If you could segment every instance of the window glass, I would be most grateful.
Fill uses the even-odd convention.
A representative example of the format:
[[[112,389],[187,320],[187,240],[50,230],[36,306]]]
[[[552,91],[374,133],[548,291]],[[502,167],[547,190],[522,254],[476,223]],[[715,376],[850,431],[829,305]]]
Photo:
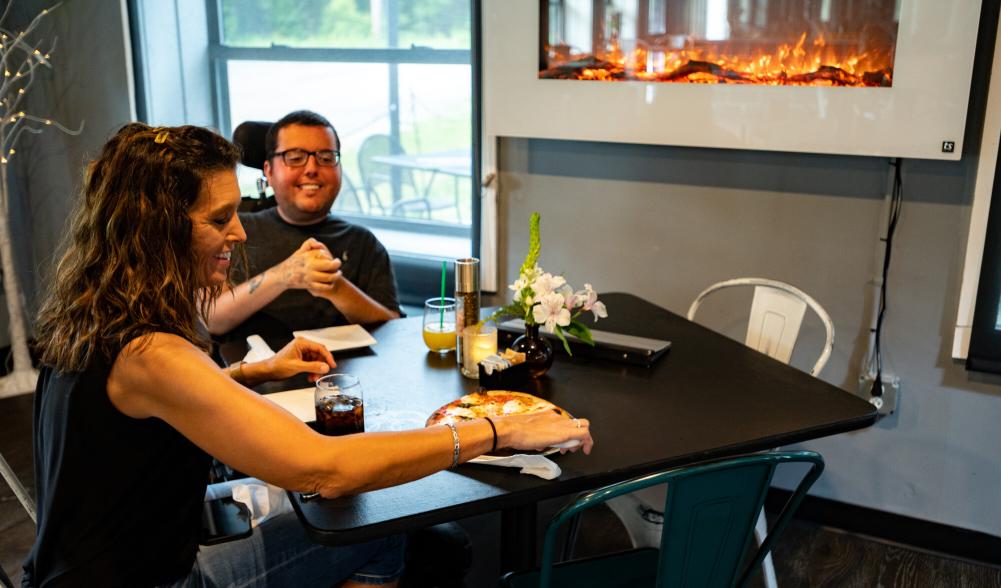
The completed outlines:
[[[389,66],[385,64],[260,61],[229,61],[227,65],[230,118],[233,127],[244,121],[251,120],[274,121],[294,110],[306,109],[318,112],[330,120],[337,130],[341,143],[342,174],[356,187],[362,187],[357,162],[358,148],[366,136],[389,133],[387,80]],[[269,71],[295,82],[287,85],[272,84],[266,92],[261,91],[261,80]],[[260,171],[248,168],[241,177],[241,187],[245,194],[249,194]]]
[[[417,1],[399,0],[395,3],[399,11],[399,30],[397,47],[409,47],[413,45],[441,48],[457,48],[466,49],[470,48],[471,30],[470,23],[469,2],[462,0],[423,0]]]
[[[233,47],[269,47],[276,45],[295,47],[381,48],[392,47],[408,48],[412,46],[469,49],[471,32],[468,0],[220,0],[223,42]]]
[[[389,64],[250,61],[229,61],[227,65],[230,115],[233,126],[247,120],[276,120],[293,109],[311,109],[327,117],[337,129],[341,142],[342,176],[347,179],[335,204],[335,212],[370,227],[391,251],[445,257],[469,256],[472,209],[471,189],[470,73],[468,65],[397,65],[399,136],[397,153],[392,153],[389,89],[387,83]],[[274,87],[271,92],[260,92],[261,72],[276,71],[297,83]],[[257,194],[256,181],[262,172],[241,166],[239,174],[242,193]],[[389,165],[380,162],[379,158],[394,158]],[[388,140],[380,146],[380,136]],[[370,165],[363,165],[361,155]]]

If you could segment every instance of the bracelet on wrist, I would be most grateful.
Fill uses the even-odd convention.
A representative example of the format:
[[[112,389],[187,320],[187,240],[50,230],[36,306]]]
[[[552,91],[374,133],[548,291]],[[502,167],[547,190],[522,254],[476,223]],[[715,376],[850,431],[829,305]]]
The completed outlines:
[[[490,417],[484,417],[491,427],[493,436],[492,447],[490,451],[492,453],[496,452],[497,449],[498,439],[497,431],[494,423]]]
[[[444,423],[450,429],[453,442],[453,449],[452,462],[448,469],[453,469],[457,467],[459,463],[460,447],[460,442],[458,433],[455,425],[451,423]]]
[[[237,382],[241,384],[245,384],[245,377],[243,368],[244,368],[245,361],[240,361],[229,368],[229,374],[232,379]]]

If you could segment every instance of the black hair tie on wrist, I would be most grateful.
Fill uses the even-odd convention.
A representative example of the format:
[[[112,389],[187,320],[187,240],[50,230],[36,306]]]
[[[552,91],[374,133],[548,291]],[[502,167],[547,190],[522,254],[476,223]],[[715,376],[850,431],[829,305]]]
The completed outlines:
[[[495,425],[492,420],[488,417],[484,417],[490,425],[492,430],[493,436],[493,441],[492,448],[490,452],[493,453],[496,451],[498,438],[496,429]]]

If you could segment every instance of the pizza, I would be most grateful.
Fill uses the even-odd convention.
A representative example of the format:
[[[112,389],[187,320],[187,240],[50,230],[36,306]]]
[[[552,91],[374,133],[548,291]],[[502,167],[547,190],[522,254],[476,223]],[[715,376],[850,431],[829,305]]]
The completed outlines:
[[[427,419],[426,426],[449,423],[454,423],[486,417],[502,416],[518,414],[528,414],[550,410],[572,419],[570,414],[548,401],[530,394],[519,392],[499,390],[493,390],[467,394],[439,408]]]
[[[480,418],[521,414],[529,414],[551,410],[569,419],[573,418],[568,412],[548,401],[530,394],[514,391],[493,390],[467,394],[437,409],[427,420],[425,426],[428,426],[472,420]],[[501,456],[522,453],[510,449],[501,449],[487,455]]]

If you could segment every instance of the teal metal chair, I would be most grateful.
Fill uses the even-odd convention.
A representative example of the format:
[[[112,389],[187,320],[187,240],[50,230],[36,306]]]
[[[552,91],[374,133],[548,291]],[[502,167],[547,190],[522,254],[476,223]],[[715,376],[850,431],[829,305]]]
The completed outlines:
[[[546,531],[540,569],[508,573],[501,579],[505,588],[597,587],[605,588],[676,587],[721,587],[744,586],[769,552],[810,488],[823,472],[824,462],[818,453],[806,451],[791,451],[744,456],[669,470],[611,485],[582,495],[556,514]],[[583,511],[629,492],[668,482],[660,549],[644,548],[553,564],[559,528]],[[810,467],[781,512],[771,531],[753,553],[755,525],[777,465],[802,462]]]

